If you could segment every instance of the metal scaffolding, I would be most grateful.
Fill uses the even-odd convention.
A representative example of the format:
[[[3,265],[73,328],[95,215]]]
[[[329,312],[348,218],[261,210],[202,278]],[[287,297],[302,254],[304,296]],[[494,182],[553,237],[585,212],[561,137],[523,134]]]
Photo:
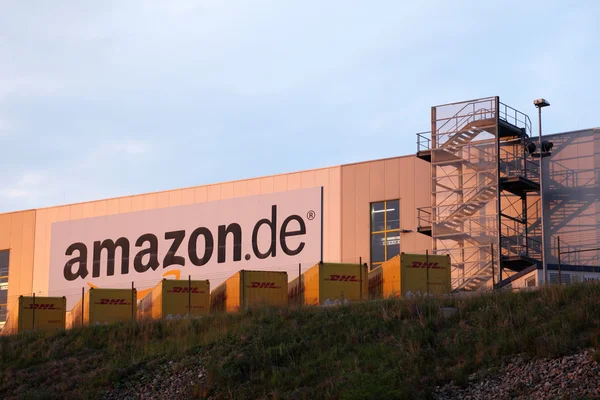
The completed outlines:
[[[526,157],[525,144],[531,133],[531,123],[528,116],[500,102],[498,96],[481,99],[432,107],[431,132],[429,139],[424,133],[418,134],[418,156],[432,164],[432,191],[431,208],[418,209],[419,231],[432,236],[434,254],[451,254],[452,266],[452,281],[454,290],[475,290],[486,287],[530,266],[539,258],[541,249],[539,239],[530,235],[528,218],[527,193],[539,191],[538,164]]]

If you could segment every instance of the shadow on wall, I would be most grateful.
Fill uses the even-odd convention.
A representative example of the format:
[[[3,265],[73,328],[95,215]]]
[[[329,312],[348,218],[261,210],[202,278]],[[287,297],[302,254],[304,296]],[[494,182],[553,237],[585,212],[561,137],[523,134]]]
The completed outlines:
[[[558,259],[557,238],[560,237],[561,252],[595,248],[600,246],[600,129],[590,129],[563,134],[548,135],[546,138],[554,143],[552,155],[548,160],[544,180],[546,209],[544,209],[547,234],[551,249],[548,259],[548,263],[556,263]],[[600,266],[600,251],[563,254],[561,258],[562,264]],[[530,196],[528,210],[528,219],[533,222],[529,228],[533,239],[541,237],[539,196]]]

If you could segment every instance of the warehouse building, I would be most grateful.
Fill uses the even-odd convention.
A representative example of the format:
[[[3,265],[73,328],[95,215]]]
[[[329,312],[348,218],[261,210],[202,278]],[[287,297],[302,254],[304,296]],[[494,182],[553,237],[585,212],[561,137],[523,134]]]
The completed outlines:
[[[451,254],[453,289],[474,290],[493,287],[518,287],[541,284],[541,231],[540,171],[529,117],[493,97],[432,107],[431,132],[416,135],[417,154],[257,178],[47,208],[0,214],[0,322],[21,294],[66,296],[69,310],[81,296],[81,292],[91,287],[135,287],[141,295],[164,277],[209,279],[213,288],[241,269],[286,271],[290,280],[319,261],[368,263],[371,269],[401,252]],[[597,279],[599,275],[599,251],[592,251],[600,242],[600,129],[587,129],[544,136],[554,144],[548,157],[543,157],[543,185],[546,256],[550,281],[555,280],[558,261],[557,238],[561,237],[561,277],[566,281]]]

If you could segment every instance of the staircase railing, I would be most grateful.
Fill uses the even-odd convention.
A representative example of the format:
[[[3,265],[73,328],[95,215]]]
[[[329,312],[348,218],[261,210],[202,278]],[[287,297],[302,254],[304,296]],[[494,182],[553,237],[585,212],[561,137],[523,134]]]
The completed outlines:
[[[488,259],[467,263],[465,263],[462,275],[452,278],[452,286],[455,290],[459,290],[467,286],[472,282],[477,281],[478,285],[483,285],[487,280],[492,278],[493,273],[491,255],[490,254]],[[470,267],[466,266],[470,264]]]
[[[525,128],[528,135],[531,135],[532,125],[530,118],[525,114],[501,102],[499,104],[499,111],[498,109],[499,118],[519,128]]]
[[[417,152],[431,150],[431,132],[419,132],[421,133],[417,133]]]
[[[438,118],[437,121],[447,120],[441,126],[436,128],[436,135],[446,134],[458,131],[462,129],[469,122],[469,118],[475,118],[476,115],[486,116],[478,119],[489,119],[495,117],[495,98],[488,98],[486,99],[480,99],[466,103],[463,107],[448,118]],[[468,110],[466,114],[462,112]],[[455,125],[451,125],[453,121]],[[487,105],[485,107],[481,105]]]
[[[557,161],[552,160],[549,164],[549,172],[548,176],[551,184],[550,189],[551,190],[573,188],[586,188],[599,186],[599,179],[600,177],[597,169],[593,168],[581,169],[574,170],[567,167]]]
[[[526,157],[520,144],[512,148],[512,151],[500,147],[500,173],[502,177],[512,177],[521,176],[526,178],[535,182],[539,182],[539,162],[533,161],[527,157]]]
[[[561,264],[566,265],[566,264],[575,265],[585,265],[596,266],[600,265],[600,251],[592,251],[578,252],[579,250],[583,250],[590,248],[589,244],[575,245],[565,241],[561,236],[560,242],[561,252]],[[552,249],[557,253],[556,248]],[[557,244],[553,243],[554,247]]]
[[[508,223],[503,223],[501,237],[502,247],[501,252],[502,256],[522,256],[534,259],[540,259],[542,250],[541,241],[534,239],[528,235],[526,235],[521,230],[509,225]]]
[[[480,188],[471,188],[463,192],[464,197],[468,199],[458,203],[446,204],[447,205],[442,204],[435,207],[436,222],[441,221],[446,221],[454,219],[462,211],[471,210],[464,216],[471,216],[473,215],[487,204],[491,200],[485,195],[495,190],[492,186],[485,186]],[[476,205],[476,209],[472,208]]]
[[[440,132],[441,128],[436,131],[436,147],[439,148],[443,146],[448,142],[456,135],[460,132],[462,132],[468,124],[480,120],[492,119],[495,115],[493,110],[482,108],[469,114],[462,116],[462,118],[456,122],[454,129],[444,132]],[[444,126],[450,121],[448,121],[442,126]]]
[[[469,123],[476,120],[495,118],[496,112],[498,113],[498,118],[519,128],[525,128],[526,135],[531,135],[532,128],[532,124],[529,116],[512,107],[504,103],[500,102],[497,111],[494,98],[488,98],[472,101],[467,103],[450,117],[446,118],[440,118],[436,121],[445,121],[442,125],[436,128],[435,132],[427,132],[417,133],[417,151],[431,150],[431,137],[434,133],[438,139],[436,142],[438,147],[442,144],[441,137],[460,131]],[[465,110],[469,111],[465,114]]]
[[[421,207],[417,208],[417,224],[418,228],[425,227],[431,227],[432,225],[432,208],[429,206],[425,207]]]

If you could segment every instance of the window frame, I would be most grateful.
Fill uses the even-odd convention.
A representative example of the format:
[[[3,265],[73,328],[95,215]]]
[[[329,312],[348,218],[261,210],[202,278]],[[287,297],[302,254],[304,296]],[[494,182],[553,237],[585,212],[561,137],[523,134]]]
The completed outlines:
[[[401,252],[400,247],[401,247],[400,232],[401,232],[400,225],[400,198],[396,199],[392,199],[372,202],[369,204],[370,226],[369,244],[370,246],[370,268],[371,270],[379,266],[389,259],[388,254],[388,234],[395,234],[398,238],[398,255]],[[373,262],[373,236],[378,234],[383,234],[384,246],[384,261]],[[372,216],[375,204],[378,204],[383,202],[383,213],[384,215],[383,230],[374,231],[373,225],[374,225]],[[398,228],[388,229],[388,203],[392,202],[397,202],[398,208]]]
[[[1,302],[0,307],[7,311],[8,298],[8,288],[10,269],[10,249],[6,249],[4,250],[0,250],[0,254],[6,252],[7,254],[7,265],[6,267],[7,275],[4,275],[0,276],[0,279],[4,280],[5,278],[6,282],[2,282],[3,284],[6,288],[2,290],[7,292],[7,299],[6,303],[2,303]],[[4,318],[0,320],[0,330],[6,321],[6,318]],[[5,317],[8,315],[5,311],[4,315]]]

